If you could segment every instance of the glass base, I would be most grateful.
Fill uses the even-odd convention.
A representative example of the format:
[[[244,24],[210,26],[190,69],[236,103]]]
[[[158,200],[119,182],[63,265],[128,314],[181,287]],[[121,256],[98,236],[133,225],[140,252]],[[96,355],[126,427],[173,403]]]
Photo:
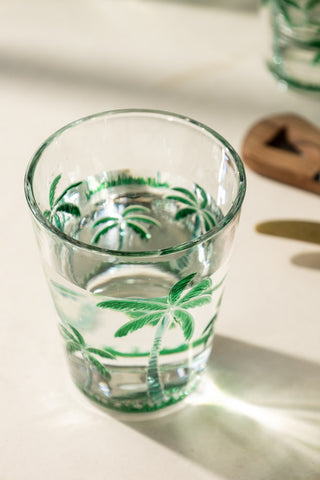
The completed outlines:
[[[306,80],[299,78],[295,78],[289,75],[281,68],[277,65],[270,61],[266,63],[269,70],[273,74],[276,79],[289,88],[291,88],[301,92],[320,93],[320,83],[311,83]],[[319,72],[319,79],[320,77],[320,70]]]
[[[207,349],[186,364],[165,364],[160,367],[161,393],[156,399],[150,392],[146,368],[139,366],[109,368],[111,376],[109,382],[96,370],[88,371],[87,367],[81,359],[69,358],[69,365],[74,383],[81,392],[98,405],[105,408],[124,413],[136,413],[153,412],[173,405],[185,399],[197,386],[205,369],[211,348]]]
[[[262,10],[269,34],[269,41],[271,45],[271,51],[268,52],[267,63],[269,70],[283,83],[290,87],[301,91],[312,92],[320,92],[320,3],[313,1],[309,2],[300,0],[296,1],[278,0],[268,0],[264,2],[265,7]]]

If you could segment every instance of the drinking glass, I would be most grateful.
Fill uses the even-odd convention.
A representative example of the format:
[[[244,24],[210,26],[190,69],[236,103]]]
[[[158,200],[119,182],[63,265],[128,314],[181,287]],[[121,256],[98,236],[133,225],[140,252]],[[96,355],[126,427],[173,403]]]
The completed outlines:
[[[96,114],[71,123],[55,133],[42,144],[32,159],[25,177],[25,193],[32,215],[45,273],[59,320],[59,328],[72,378],[77,387],[88,397],[102,406],[123,412],[148,412],[174,404],[188,395],[196,386],[210,354],[214,330],[241,205],[245,194],[245,175],[242,162],[232,147],[217,133],[203,124],[176,114],[149,110],[119,110]]]
[[[282,82],[286,85],[306,91],[320,92],[320,0],[263,0],[263,6],[264,16],[267,20],[270,37],[267,64],[271,72]]]

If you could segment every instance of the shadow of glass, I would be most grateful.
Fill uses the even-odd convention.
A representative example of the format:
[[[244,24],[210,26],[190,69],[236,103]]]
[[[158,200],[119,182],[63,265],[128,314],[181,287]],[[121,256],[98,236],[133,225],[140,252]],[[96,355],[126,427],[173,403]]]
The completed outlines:
[[[320,244],[320,223],[316,222],[297,220],[271,220],[260,223],[256,225],[256,231],[259,233],[291,239],[303,241],[316,244]]]
[[[291,258],[291,262],[295,265],[301,267],[309,268],[311,269],[320,270],[320,252],[307,252],[305,253],[301,253],[296,255]]]
[[[280,480],[318,480],[320,469],[320,366],[311,362],[285,355],[222,336],[216,336],[214,343],[214,354],[210,360],[207,374],[199,389],[188,400],[185,408],[163,417],[126,424],[209,470],[225,478],[237,480]]]

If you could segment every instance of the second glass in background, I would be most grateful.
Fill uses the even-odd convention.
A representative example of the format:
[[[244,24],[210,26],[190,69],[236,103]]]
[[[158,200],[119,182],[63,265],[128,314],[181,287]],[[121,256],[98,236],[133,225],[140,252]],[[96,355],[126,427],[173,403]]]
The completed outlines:
[[[268,34],[268,46],[267,65],[270,71],[281,81],[286,85],[292,87],[307,91],[311,91],[320,92],[320,0],[263,0],[263,12]]]

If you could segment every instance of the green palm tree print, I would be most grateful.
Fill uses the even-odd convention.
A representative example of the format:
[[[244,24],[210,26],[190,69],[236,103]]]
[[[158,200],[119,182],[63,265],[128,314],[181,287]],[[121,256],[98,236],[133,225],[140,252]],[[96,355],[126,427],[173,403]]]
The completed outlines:
[[[121,299],[123,298],[112,299],[98,303],[97,306],[101,308],[114,310],[125,313],[131,320],[120,327],[115,333],[115,337],[123,337],[148,325],[156,327],[154,339],[150,354],[147,375],[147,381],[149,397],[155,404],[162,403],[166,398],[162,382],[160,375],[158,362],[162,339],[164,334],[170,326],[177,326],[181,328],[186,342],[191,340],[194,330],[194,319],[188,310],[197,307],[210,303],[213,291],[211,279],[205,279],[197,284],[190,286],[197,273],[192,273],[183,278],[173,285],[167,296],[159,298],[145,299]]]
[[[75,327],[68,323],[68,328],[59,323],[60,332],[66,343],[66,350],[68,354],[72,354],[78,352],[80,353],[87,367],[87,379],[86,388],[89,389],[92,381],[92,368],[97,371],[108,381],[111,379],[111,375],[105,366],[95,356],[102,358],[111,360],[115,359],[115,355],[105,348],[102,350],[89,345],[85,341],[83,337]]]
[[[317,52],[312,60],[313,65],[319,65],[319,57],[318,50],[320,45],[318,35],[320,32],[320,23],[319,12],[320,0],[308,0],[304,2],[293,0],[281,0],[276,2],[272,0],[275,6],[279,11],[285,21],[290,28],[306,28],[315,29],[314,37],[310,37],[309,39],[304,41],[305,46],[309,46],[310,48],[314,48]]]
[[[175,220],[179,220],[191,215],[195,215],[197,223],[195,230],[196,230],[199,223],[204,231],[208,231],[215,226],[219,219],[216,216],[211,210],[207,195],[203,188],[198,185],[196,187],[196,192],[194,193],[184,188],[178,187],[172,188],[173,193],[171,193],[165,198],[177,201],[184,205],[184,207],[178,210],[175,216]]]
[[[78,217],[80,216],[80,210],[78,206],[72,203],[63,201],[66,194],[73,188],[78,186],[83,182],[79,182],[69,185],[55,200],[56,189],[59,182],[61,178],[61,173],[53,181],[50,187],[49,194],[49,203],[50,209],[44,211],[44,216],[52,222],[53,219],[57,227],[61,230],[63,230],[64,222],[64,215],[58,215],[61,214],[67,214]]]
[[[149,209],[141,205],[130,205],[123,209],[122,214],[118,214],[115,216],[107,216],[99,219],[93,224],[92,228],[95,228],[101,225],[105,225],[103,229],[98,230],[93,237],[92,241],[95,245],[99,242],[100,238],[106,234],[111,230],[118,227],[119,233],[119,244],[118,249],[120,250],[122,247],[126,228],[130,228],[135,232],[140,235],[141,239],[148,240],[152,237],[150,233],[144,224],[160,226],[160,223],[152,217],[145,214],[150,212]]]
[[[288,25],[292,27],[296,26],[313,25],[319,25],[318,16],[318,8],[320,3],[319,0],[306,0],[304,3],[299,0],[264,0],[263,3],[266,4],[270,3],[276,5]],[[298,12],[300,12],[300,15],[294,15]]]

